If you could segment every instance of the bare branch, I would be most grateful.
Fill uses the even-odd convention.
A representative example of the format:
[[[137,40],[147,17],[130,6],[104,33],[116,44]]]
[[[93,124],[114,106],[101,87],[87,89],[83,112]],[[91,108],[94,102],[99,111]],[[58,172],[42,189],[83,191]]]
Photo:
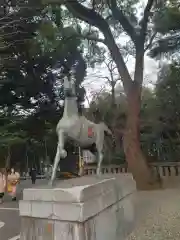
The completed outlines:
[[[137,35],[134,28],[127,18],[123,13],[121,9],[118,8],[117,4],[117,0],[108,0],[108,4],[112,12],[112,16],[113,16],[115,20],[119,21],[125,31],[131,38],[133,42],[136,42],[137,36]]]
[[[105,60],[105,64],[109,71],[109,72],[113,72],[117,67],[118,66],[113,66],[113,61],[111,58],[107,63]]]
[[[152,45],[153,41],[155,38],[157,34],[157,32],[154,32],[149,41],[149,42],[144,51],[146,52]]]
[[[141,27],[139,38],[136,45],[136,58],[135,67],[134,80],[134,84],[138,84],[137,85],[139,88],[142,84],[143,78],[143,74],[142,67],[144,67],[144,51],[145,53],[144,46],[147,33],[147,27],[149,19],[151,9],[153,5],[154,1],[155,0],[148,0],[147,4],[144,11],[144,15],[143,18],[140,23]]]
[[[149,19],[150,14],[154,1],[155,0],[148,0],[147,4],[144,11],[143,17],[141,21],[141,30],[140,35],[142,38],[144,42],[145,40],[146,34],[148,21]]]
[[[112,81],[108,78],[110,77],[105,76],[100,78],[106,79],[109,83],[110,82]]]

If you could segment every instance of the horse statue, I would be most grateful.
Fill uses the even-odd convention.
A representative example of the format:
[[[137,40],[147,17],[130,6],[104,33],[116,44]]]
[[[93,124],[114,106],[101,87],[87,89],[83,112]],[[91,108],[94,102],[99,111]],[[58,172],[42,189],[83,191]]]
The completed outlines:
[[[76,95],[75,88],[75,81],[66,77],[64,80],[64,94],[65,98],[64,103],[64,110],[62,118],[58,122],[56,130],[58,137],[57,151],[55,156],[53,168],[51,177],[50,181],[50,185],[52,185],[55,179],[56,175],[57,168],[61,158],[65,158],[67,155],[65,148],[65,143],[68,138],[72,140],[83,149],[90,150],[91,152],[96,154],[97,158],[97,169],[96,171],[98,175],[101,173],[101,166],[103,159],[105,136],[113,137],[111,130],[104,124],[106,123],[101,122],[97,124],[88,120],[85,116],[81,116],[78,112],[78,108]]]

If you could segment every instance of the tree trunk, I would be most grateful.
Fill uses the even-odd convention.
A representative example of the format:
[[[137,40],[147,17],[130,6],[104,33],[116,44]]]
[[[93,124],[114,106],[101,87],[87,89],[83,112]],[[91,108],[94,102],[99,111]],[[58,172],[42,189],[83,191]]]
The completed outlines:
[[[112,107],[115,107],[116,105],[115,90],[115,86],[114,82],[112,82],[111,87],[111,101]]]
[[[124,133],[124,140],[123,142],[124,146],[124,150],[129,169],[132,173],[137,185],[137,188],[141,190],[146,190],[155,189],[160,187],[160,179],[154,174],[153,173],[149,167],[141,149],[140,140],[140,105],[141,89],[134,83],[133,83],[130,91],[128,92],[127,97],[127,101],[128,107],[126,127]]]
[[[137,189],[153,189],[161,187],[160,178],[155,174],[154,174],[148,166],[146,159],[142,152],[140,144],[140,123],[139,119],[141,102],[141,91],[143,79],[144,52],[143,47],[145,43],[141,41],[137,47],[136,45],[136,61],[135,65],[134,82],[130,75],[121,53],[117,45],[109,28],[103,31],[105,38],[105,42],[111,54],[112,58],[116,64],[118,71],[120,75],[127,98],[127,105],[128,103],[127,112],[128,110],[127,117],[126,128],[124,132],[124,140],[123,142],[124,146],[124,150],[129,169],[132,173],[137,185]]]

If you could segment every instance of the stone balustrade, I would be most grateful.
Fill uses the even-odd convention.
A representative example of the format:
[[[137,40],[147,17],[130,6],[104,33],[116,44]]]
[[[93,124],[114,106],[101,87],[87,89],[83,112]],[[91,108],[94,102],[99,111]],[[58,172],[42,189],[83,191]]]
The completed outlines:
[[[165,163],[152,163],[150,164],[151,168],[160,174],[161,177],[170,177],[180,176],[180,162],[167,162]],[[126,164],[121,164],[123,165],[114,165],[102,166],[102,174],[112,174],[127,173],[129,172]],[[84,175],[92,175],[96,174],[96,166],[85,166],[84,169]]]

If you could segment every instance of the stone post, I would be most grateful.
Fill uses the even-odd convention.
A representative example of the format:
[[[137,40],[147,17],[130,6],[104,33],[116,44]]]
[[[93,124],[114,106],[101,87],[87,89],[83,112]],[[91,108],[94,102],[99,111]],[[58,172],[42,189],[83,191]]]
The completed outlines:
[[[134,180],[130,174],[123,174],[115,177],[102,175],[101,177],[94,176],[92,177],[83,177],[64,181],[60,181],[52,188],[48,186],[44,186],[31,189],[25,189],[23,193],[23,199],[20,203],[21,231],[20,240],[104,240],[118,240],[122,239],[123,233],[123,229],[127,224],[133,220],[133,207],[129,198],[130,194],[134,192],[136,188]]]

